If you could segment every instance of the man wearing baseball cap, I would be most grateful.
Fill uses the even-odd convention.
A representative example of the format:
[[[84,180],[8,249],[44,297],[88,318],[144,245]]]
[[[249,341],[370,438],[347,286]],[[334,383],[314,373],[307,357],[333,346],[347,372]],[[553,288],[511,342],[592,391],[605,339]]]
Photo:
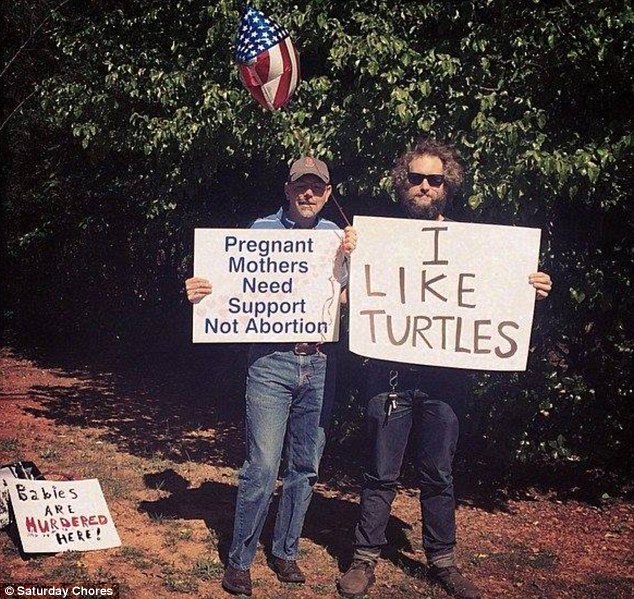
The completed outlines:
[[[251,345],[246,388],[246,459],[240,472],[234,521],[234,532],[222,584],[223,588],[230,593],[252,595],[250,569],[275,486],[282,456],[286,459],[282,469],[282,488],[273,536],[271,566],[281,582],[304,583],[306,579],[297,562],[299,539],[318,473],[318,468],[325,443],[325,433],[330,411],[334,355],[322,343],[260,343]],[[255,221],[250,228],[257,229],[338,229],[337,224],[318,216],[332,193],[328,166],[322,161],[312,156],[303,156],[292,163],[284,189],[287,202],[275,213]],[[212,291],[212,282],[195,276],[186,281],[187,296],[190,302],[197,303]],[[341,249],[348,256],[356,246],[356,233],[351,226],[344,230]]]
[[[310,174],[315,175],[328,185],[330,182],[330,177],[327,165],[322,161],[316,158],[308,156],[304,156],[294,161],[290,168],[289,177],[289,181],[295,181],[302,176]]]

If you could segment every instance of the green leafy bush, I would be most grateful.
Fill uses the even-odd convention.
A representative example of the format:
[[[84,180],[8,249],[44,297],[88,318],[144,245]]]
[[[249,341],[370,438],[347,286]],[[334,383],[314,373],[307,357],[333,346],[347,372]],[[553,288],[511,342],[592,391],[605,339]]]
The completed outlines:
[[[5,64],[16,55],[5,75],[4,157],[8,176],[5,196],[8,306],[16,325],[46,335],[98,330],[106,341],[133,332],[137,338],[159,338],[183,312],[181,286],[189,268],[194,226],[237,226],[278,205],[285,162],[306,149],[333,162],[339,192],[347,206],[379,207],[391,197],[388,173],[394,158],[421,133],[453,139],[465,158],[470,177],[456,216],[461,219],[542,227],[542,266],[556,281],[551,299],[538,307],[530,369],[526,374],[479,376],[472,410],[471,431],[509,459],[544,457],[587,461],[621,469],[632,468],[623,458],[626,431],[632,426],[632,204],[634,141],[632,124],[634,15],[630,1],[486,0],[404,3],[370,0],[294,2],[271,0],[260,7],[290,30],[302,54],[303,79],[289,108],[275,113],[263,111],[242,87],[231,58],[239,3],[228,0],[70,2],[51,12],[48,4],[19,2],[8,20],[14,27]],[[24,52],[17,50],[33,29],[28,16],[47,21]]]

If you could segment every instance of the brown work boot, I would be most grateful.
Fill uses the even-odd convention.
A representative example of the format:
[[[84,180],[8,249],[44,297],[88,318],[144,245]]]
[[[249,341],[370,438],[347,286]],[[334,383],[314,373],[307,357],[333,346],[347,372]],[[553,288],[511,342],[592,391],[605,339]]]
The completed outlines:
[[[282,582],[293,583],[306,583],[306,577],[295,560],[286,560],[276,557],[272,557],[269,564],[272,569],[276,574],[278,579]]]
[[[252,584],[249,569],[245,570],[240,570],[227,565],[222,581],[222,587],[231,594],[240,594],[250,596],[252,593]]]
[[[376,579],[374,573],[375,563],[371,561],[359,560],[358,559],[353,561],[352,565],[340,578],[337,585],[340,594],[346,598],[353,599],[363,597]]]
[[[428,576],[435,582],[441,585],[448,594],[459,599],[481,599],[481,594],[480,589],[463,576],[456,566],[451,566],[438,568],[433,565],[429,567]]]

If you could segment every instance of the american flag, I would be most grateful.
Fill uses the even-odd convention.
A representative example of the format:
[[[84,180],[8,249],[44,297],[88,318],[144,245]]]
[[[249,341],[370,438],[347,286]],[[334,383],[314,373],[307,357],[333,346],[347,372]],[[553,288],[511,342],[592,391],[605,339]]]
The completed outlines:
[[[236,41],[236,49],[235,56],[243,83],[254,97],[264,108],[275,110],[285,105],[289,100],[300,80],[299,57],[287,31],[254,8],[247,6],[242,17]]]

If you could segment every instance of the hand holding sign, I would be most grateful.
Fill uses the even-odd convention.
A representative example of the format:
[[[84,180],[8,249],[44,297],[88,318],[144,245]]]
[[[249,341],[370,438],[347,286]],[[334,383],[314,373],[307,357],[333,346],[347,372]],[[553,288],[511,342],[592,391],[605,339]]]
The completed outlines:
[[[551,278],[548,274],[541,272],[531,273],[529,276],[529,282],[536,290],[536,296],[537,300],[542,300],[548,297],[549,293],[552,288],[552,282]]]
[[[193,304],[197,304],[208,295],[212,293],[212,283],[207,279],[199,277],[192,277],[185,281],[186,294],[189,301]]]
[[[341,247],[343,252],[346,256],[350,256],[356,247],[357,241],[357,233],[353,226],[348,225],[344,230],[344,237],[342,241]]]

